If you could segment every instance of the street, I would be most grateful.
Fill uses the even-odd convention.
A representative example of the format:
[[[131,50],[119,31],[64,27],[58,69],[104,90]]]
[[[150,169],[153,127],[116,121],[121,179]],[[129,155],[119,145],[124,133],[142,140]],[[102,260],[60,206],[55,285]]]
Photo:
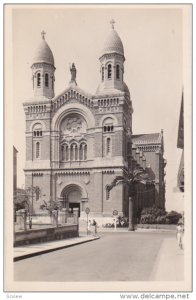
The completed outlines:
[[[65,281],[145,281],[150,280],[150,276],[156,259],[161,246],[165,238],[174,238],[174,232],[123,232],[121,233],[100,233],[101,238],[93,242],[75,246],[30,258],[19,261],[14,263],[15,279],[17,281],[56,281],[60,282]]]

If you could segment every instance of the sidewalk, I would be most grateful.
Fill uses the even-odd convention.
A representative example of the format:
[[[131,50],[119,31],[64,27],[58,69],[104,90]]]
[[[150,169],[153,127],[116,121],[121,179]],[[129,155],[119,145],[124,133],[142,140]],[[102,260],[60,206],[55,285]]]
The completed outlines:
[[[85,235],[74,238],[70,238],[70,239],[54,241],[37,244],[34,244],[21,247],[15,247],[14,250],[14,256],[13,261],[18,261],[27,258],[39,255],[66,248],[81,244],[99,239],[101,237],[97,236],[83,236]]]
[[[150,277],[150,281],[180,281],[184,280],[184,251],[178,248],[177,242],[175,238],[168,238],[164,240],[162,245],[160,249],[153,269]]]

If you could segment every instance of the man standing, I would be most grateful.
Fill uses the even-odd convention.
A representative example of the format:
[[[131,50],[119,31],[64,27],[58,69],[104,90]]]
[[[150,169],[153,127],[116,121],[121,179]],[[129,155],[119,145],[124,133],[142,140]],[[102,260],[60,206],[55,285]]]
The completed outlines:
[[[97,233],[97,221],[96,223],[95,219],[93,219],[93,224],[92,224],[94,227],[94,234],[96,237]]]

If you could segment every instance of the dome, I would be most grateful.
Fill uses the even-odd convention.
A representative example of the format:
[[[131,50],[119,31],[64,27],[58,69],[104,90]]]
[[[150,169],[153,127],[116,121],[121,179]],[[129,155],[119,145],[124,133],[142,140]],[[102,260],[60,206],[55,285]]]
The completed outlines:
[[[33,64],[38,63],[45,63],[49,64],[54,65],[54,59],[53,54],[50,48],[45,40],[43,33],[42,34],[42,39],[35,53],[33,60]]]
[[[102,55],[112,53],[117,53],[124,56],[124,48],[121,40],[117,32],[112,28],[109,35],[106,40],[103,48],[101,56]]]

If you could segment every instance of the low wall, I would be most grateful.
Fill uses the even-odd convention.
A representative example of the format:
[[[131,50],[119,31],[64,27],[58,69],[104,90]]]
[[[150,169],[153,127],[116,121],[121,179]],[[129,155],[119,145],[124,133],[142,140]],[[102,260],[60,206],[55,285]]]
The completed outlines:
[[[40,243],[49,241],[65,239],[73,237],[79,237],[78,226],[77,224],[72,224],[74,225],[66,225],[57,227],[53,227],[40,229],[34,229],[26,231],[19,232],[15,232],[14,235],[14,246],[20,246],[29,244]]]
[[[150,229],[159,229],[172,230],[176,230],[176,226],[178,225],[172,224],[137,224],[136,226],[137,228]]]

